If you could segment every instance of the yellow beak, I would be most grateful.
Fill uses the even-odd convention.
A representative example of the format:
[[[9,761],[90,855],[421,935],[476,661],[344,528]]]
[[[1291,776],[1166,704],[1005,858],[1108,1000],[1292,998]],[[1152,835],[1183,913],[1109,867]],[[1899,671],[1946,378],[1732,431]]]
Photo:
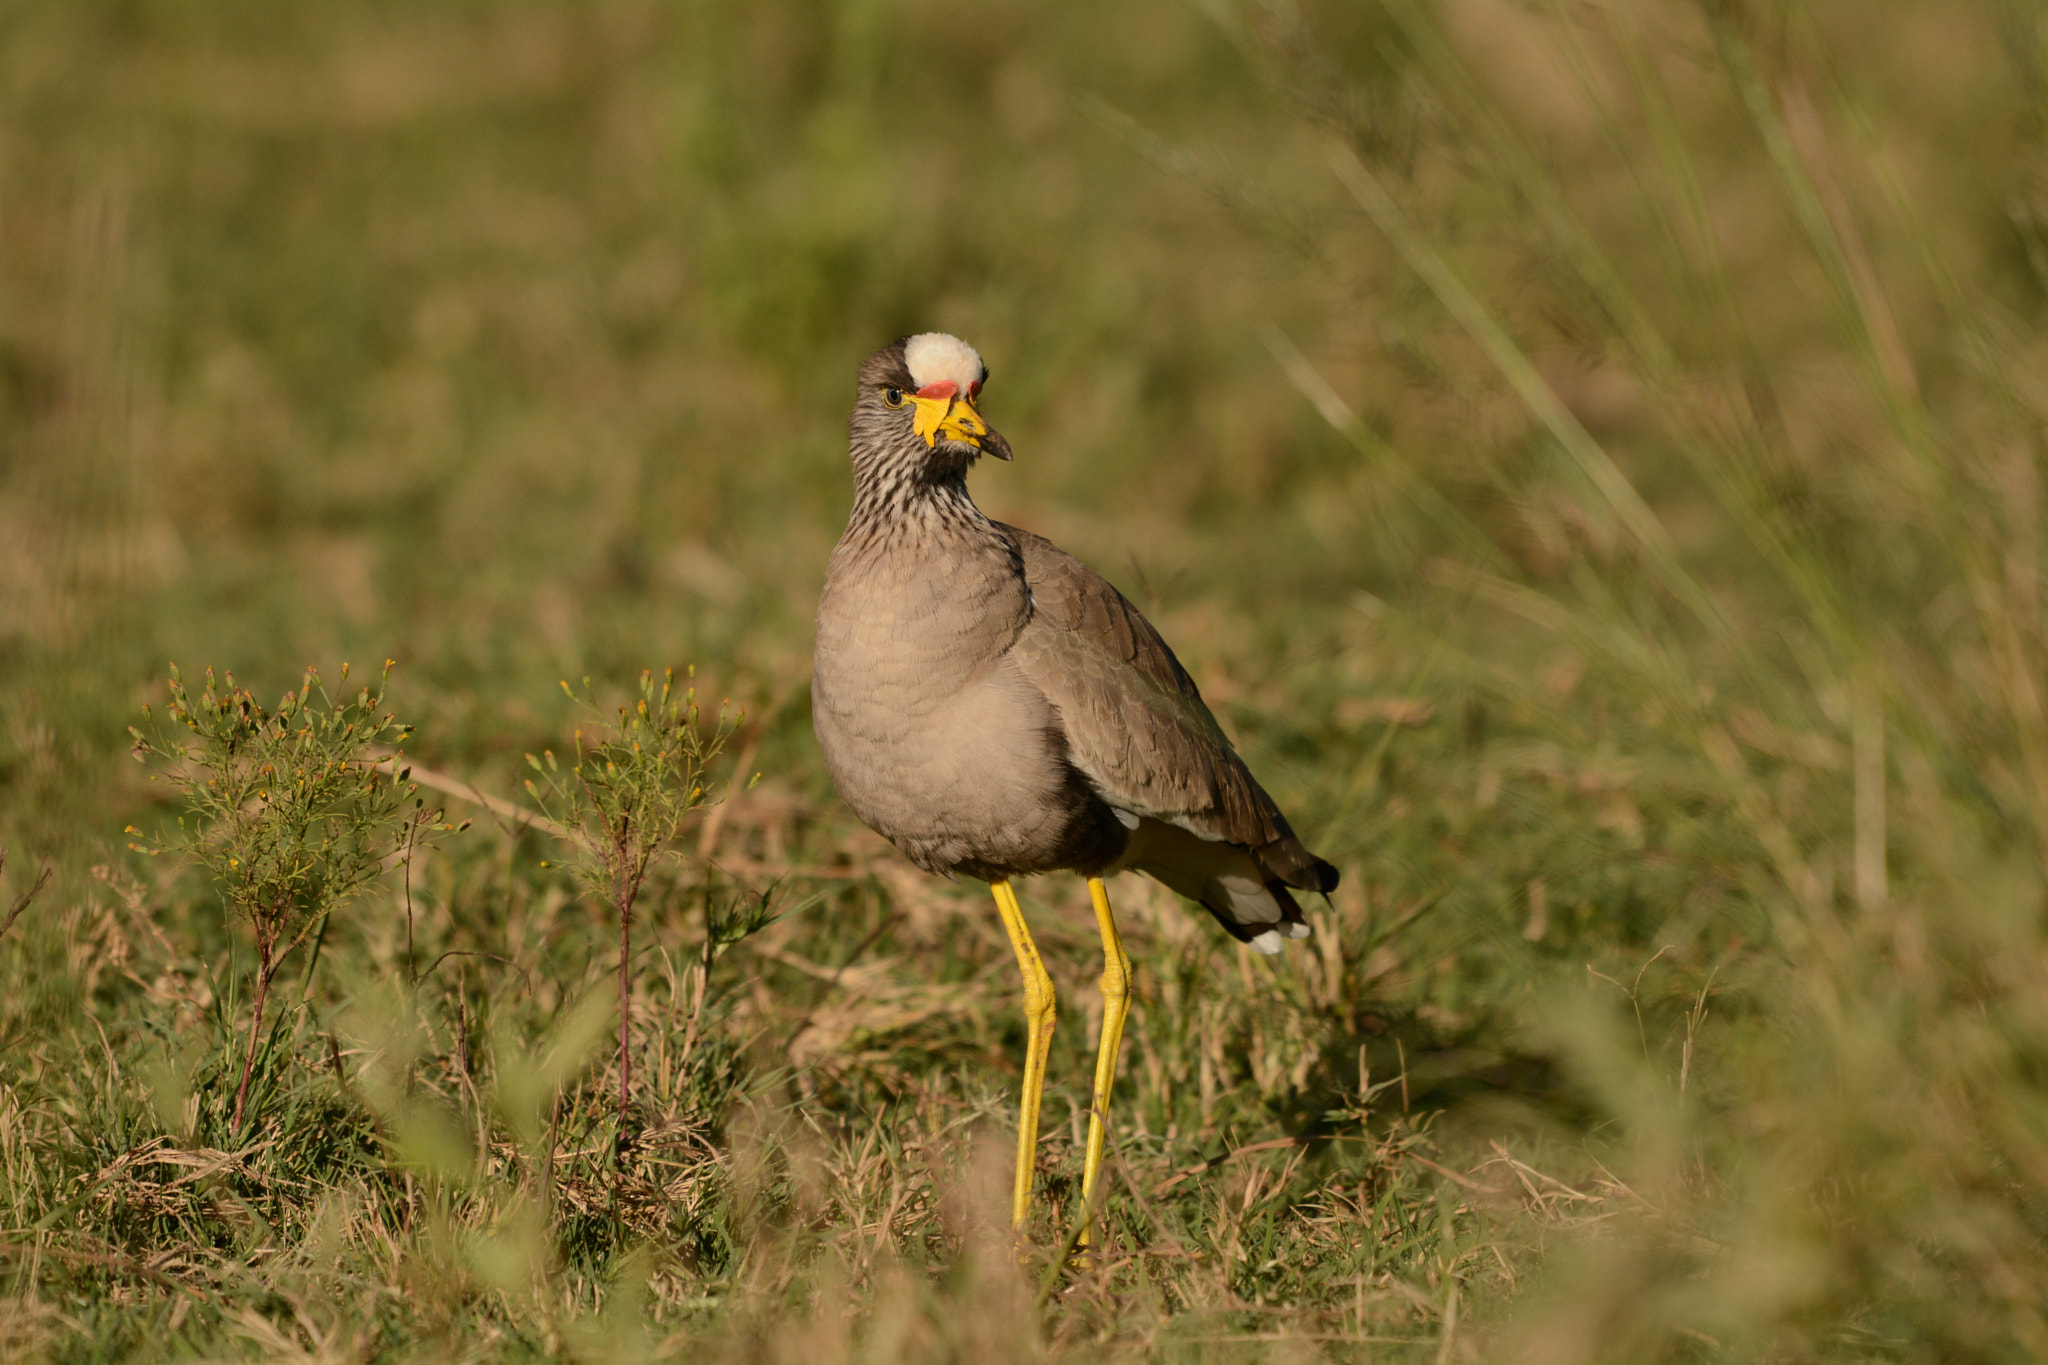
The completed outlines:
[[[981,448],[990,430],[966,397],[957,396],[927,398],[911,393],[910,398],[916,405],[913,424],[916,432],[926,440],[928,446],[935,447],[939,435]]]

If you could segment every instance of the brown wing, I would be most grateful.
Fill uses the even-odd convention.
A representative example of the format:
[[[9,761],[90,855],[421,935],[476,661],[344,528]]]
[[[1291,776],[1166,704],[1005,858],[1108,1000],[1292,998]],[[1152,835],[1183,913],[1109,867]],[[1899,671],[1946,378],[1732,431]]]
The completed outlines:
[[[1337,871],[1302,847],[1278,808],[1237,755],[1190,678],[1156,630],[1113,586],[1042,537],[998,523],[1020,549],[1034,611],[1009,655],[1059,712],[1070,759],[1109,804],[1128,812],[1171,822],[1204,837],[1246,847],[1270,876],[1300,888],[1326,891],[1336,886]]]

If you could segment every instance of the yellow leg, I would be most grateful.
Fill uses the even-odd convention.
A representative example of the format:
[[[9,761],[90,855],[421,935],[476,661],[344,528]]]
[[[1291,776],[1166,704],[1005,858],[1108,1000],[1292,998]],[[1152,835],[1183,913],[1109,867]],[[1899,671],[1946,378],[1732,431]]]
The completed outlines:
[[[1105,964],[1100,983],[1104,1005],[1083,1174],[1083,1202],[1090,1225],[1083,1228],[1078,1245],[1084,1248],[1091,1244],[1094,1201],[1104,1149],[1108,1115],[1119,1050],[1130,994],[1130,964],[1116,932],[1104,882],[1098,878],[1089,878],[1088,884],[1103,944]]]
[[[1013,1198],[1013,1227],[1021,1231],[1027,1220],[1034,1174],[1038,1122],[1044,1086],[1046,1059],[1055,1024],[1056,1003],[1053,985],[1030,935],[1012,887],[1007,880],[997,880],[990,886],[1017,956],[1024,987],[1027,1042],[1020,1109],[1018,1150]]]

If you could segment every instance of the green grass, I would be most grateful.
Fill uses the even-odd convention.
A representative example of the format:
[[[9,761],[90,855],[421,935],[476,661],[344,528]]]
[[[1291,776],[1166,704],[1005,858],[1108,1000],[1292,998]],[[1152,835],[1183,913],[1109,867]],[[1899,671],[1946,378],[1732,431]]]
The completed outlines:
[[[0,848],[0,1118],[0,1359],[410,1360],[2032,1360],[2048,1354],[2047,628],[2042,607],[2048,32],[2028,4],[1082,6],[91,3],[0,6]],[[1060,991],[1036,1222],[1020,1267],[1003,1224],[1021,1027],[1012,959],[984,890],[923,877],[852,821],[830,792],[808,730],[810,610],[849,497],[842,427],[855,364],[888,337],[932,326],[967,335],[994,367],[985,410],[1020,458],[973,476],[981,504],[1080,553],[1150,612],[1310,844],[1346,871],[1312,938],[1273,963],[1247,956],[1150,882],[1112,887],[1137,971],[1097,1266],[1051,1264],[1076,1209],[1098,952],[1078,881],[1021,888]],[[245,1123],[232,1120],[257,975],[253,943],[204,873],[127,850],[178,813],[126,746],[167,665],[228,668],[267,705],[303,674],[386,659],[413,763],[472,825],[372,886],[281,965],[263,1015]],[[568,850],[516,813],[530,752],[576,753],[570,678],[616,706],[646,670],[694,665],[699,699],[741,712],[697,816],[636,896],[629,1122],[617,1116],[617,919]]]

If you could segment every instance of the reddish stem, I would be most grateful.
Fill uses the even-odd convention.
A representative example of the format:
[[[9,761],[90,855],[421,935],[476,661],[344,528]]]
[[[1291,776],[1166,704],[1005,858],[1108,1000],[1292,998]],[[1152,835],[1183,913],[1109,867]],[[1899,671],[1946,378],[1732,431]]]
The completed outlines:
[[[269,945],[258,931],[259,966],[254,1011],[245,1052],[245,1060],[237,1093],[232,1128],[238,1132],[242,1125],[246,1102],[272,970]]]
[[[629,1045],[630,1017],[630,923],[634,896],[623,859],[615,874],[615,896],[620,918],[619,990],[620,998],[619,1071],[619,1112],[622,1129],[628,1112],[631,1072]]]

